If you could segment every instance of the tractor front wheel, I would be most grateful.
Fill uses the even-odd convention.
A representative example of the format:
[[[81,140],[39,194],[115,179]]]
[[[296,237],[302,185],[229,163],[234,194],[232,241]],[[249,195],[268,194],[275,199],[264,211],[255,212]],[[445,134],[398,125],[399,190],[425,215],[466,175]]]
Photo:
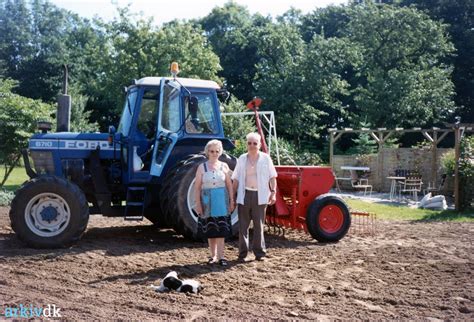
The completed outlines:
[[[343,238],[346,234],[351,224],[351,218],[349,209],[343,200],[335,196],[329,195],[323,195],[318,197],[313,201],[308,209],[306,220],[307,228],[312,237],[321,242],[336,242]]]
[[[18,190],[11,204],[10,215],[11,225],[20,240],[21,240],[31,247],[38,248],[56,248],[68,246],[73,243],[79,240],[86,228],[89,217],[89,209],[87,201],[83,192],[77,185],[62,178],[53,176],[41,176],[25,183]]]

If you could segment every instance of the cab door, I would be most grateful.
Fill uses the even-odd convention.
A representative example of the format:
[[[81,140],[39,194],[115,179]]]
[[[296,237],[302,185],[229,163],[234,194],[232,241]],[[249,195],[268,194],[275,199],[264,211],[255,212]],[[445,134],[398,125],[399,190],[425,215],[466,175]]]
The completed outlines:
[[[153,147],[156,137],[157,121],[160,99],[160,87],[156,86],[151,86],[147,87],[140,87],[136,108],[136,115],[133,119],[132,126],[130,132],[130,136],[128,152],[128,161],[130,170],[130,180],[135,182],[146,181],[149,179],[152,160]]]
[[[157,133],[154,148],[150,174],[154,176],[160,177],[178,138],[177,132],[180,130],[182,117],[182,110],[180,94],[180,86],[176,82],[168,80],[163,80],[161,86],[161,95],[160,104],[161,108],[158,114]]]

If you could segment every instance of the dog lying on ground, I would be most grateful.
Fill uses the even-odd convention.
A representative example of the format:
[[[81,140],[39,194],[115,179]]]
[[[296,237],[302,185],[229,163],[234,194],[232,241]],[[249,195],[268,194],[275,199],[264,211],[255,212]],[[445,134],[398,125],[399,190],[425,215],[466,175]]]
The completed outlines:
[[[200,282],[195,280],[187,279],[183,280],[179,279],[176,271],[170,271],[161,282],[159,286],[151,285],[151,288],[158,292],[167,292],[173,290],[179,292],[188,293],[192,293],[196,294],[202,290],[203,288]]]

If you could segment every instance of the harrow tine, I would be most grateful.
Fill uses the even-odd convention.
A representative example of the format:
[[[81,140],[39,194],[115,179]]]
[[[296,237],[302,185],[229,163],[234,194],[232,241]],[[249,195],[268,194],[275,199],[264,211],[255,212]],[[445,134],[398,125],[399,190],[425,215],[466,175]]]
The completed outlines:
[[[372,213],[357,211],[352,211],[351,214],[353,220],[350,229],[350,233],[354,235],[367,235],[374,236],[376,232],[376,214]]]

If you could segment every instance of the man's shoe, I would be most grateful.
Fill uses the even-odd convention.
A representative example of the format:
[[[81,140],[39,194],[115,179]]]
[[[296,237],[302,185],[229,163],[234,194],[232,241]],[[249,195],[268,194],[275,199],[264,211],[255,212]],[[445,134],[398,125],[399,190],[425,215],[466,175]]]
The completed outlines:
[[[244,263],[250,262],[252,260],[248,257],[240,257],[239,255],[238,260],[239,262]]]
[[[256,256],[255,260],[256,259],[258,261],[266,261],[266,260],[265,256]]]

